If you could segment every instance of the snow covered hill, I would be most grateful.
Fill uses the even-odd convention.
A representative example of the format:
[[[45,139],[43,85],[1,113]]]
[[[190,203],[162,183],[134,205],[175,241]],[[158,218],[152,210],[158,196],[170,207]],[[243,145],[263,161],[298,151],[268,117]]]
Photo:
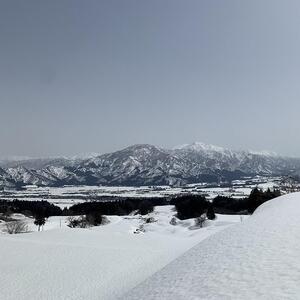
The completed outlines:
[[[130,300],[179,299],[299,299],[300,289],[298,284],[300,271],[300,192],[283,196],[267,202],[257,209],[254,214],[241,223],[240,216],[225,216],[219,215],[215,221],[211,221],[203,228],[195,228],[192,220],[178,221],[177,225],[171,225],[170,220],[174,214],[171,206],[156,207],[155,211],[147,216],[108,216],[110,224],[88,229],[73,229],[66,227],[64,217],[51,217],[42,232],[33,232],[16,235],[0,234],[0,280],[1,300],[25,299],[84,299],[124,299]],[[153,217],[156,222],[150,223],[145,222],[145,217]],[[37,230],[30,219],[30,230]],[[134,233],[143,226],[143,230],[138,235]]]
[[[214,235],[201,242],[190,250],[134,289],[125,297],[120,298],[129,300],[140,299],[162,299],[166,300],[199,299],[300,299],[299,277],[300,271],[300,223],[299,219],[300,211],[300,192],[283,196],[267,202],[257,209],[254,214],[244,222],[236,225]]]
[[[70,228],[65,225],[65,217],[51,217],[47,222],[43,231],[38,233],[32,219],[26,219],[29,223],[29,228],[32,232],[14,235],[5,234],[1,232],[5,225],[0,223],[0,300],[30,300],[50,299],[61,300],[65,299],[76,300],[114,300],[126,293],[147,278],[199,242],[209,236],[240,221],[240,216],[220,216],[214,221],[208,221],[206,228],[194,228],[194,219],[180,221],[175,225],[171,225],[170,221],[175,213],[172,206],[156,207],[154,212],[144,216],[108,216],[110,224],[86,229]],[[144,221],[148,217],[154,218],[154,223],[148,223]]]
[[[229,181],[247,176],[264,175],[270,176],[287,175],[299,172],[300,168],[300,159],[282,157],[269,153],[259,153],[251,151],[235,151],[201,143],[194,143],[189,145],[185,145],[169,150],[146,144],[133,145],[122,150],[98,156],[93,155],[88,158],[71,158],[35,159],[2,163],[2,168],[0,172],[0,186],[15,184],[19,186],[29,184],[35,184],[41,186],[88,185],[125,185],[130,186],[153,185],[179,185],[198,182],[210,182]]]

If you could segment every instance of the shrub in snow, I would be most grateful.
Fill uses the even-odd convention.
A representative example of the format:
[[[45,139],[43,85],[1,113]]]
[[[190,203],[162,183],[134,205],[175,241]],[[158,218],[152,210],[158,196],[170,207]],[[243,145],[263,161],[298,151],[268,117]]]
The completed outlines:
[[[97,226],[101,225],[103,221],[103,217],[100,212],[94,211],[96,212],[92,212],[86,215],[86,220],[87,224],[93,226]]]
[[[207,218],[206,214],[203,214],[199,217],[195,218],[195,225],[200,227],[201,229],[205,224],[205,220],[206,222]]]
[[[152,223],[156,222],[155,218],[151,217],[149,217],[145,219],[145,223]]]
[[[170,219],[170,224],[174,226],[177,225],[177,218],[176,217],[172,217],[171,221]]]
[[[106,225],[110,223],[109,219],[105,216],[102,216],[102,221],[101,225]]]
[[[133,233],[135,234],[144,233],[145,231],[144,225],[140,225],[138,229],[137,227]]]
[[[84,216],[77,217],[71,216],[67,218],[67,226],[71,228],[87,228],[88,226],[88,222],[87,224],[86,217]]]
[[[15,234],[28,232],[28,227],[26,223],[22,221],[18,220],[19,221],[14,221],[8,222],[5,224],[6,228],[6,232],[10,234]]]
[[[100,214],[99,212],[92,212],[94,213],[90,213],[85,216],[78,216],[80,217],[72,216],[68,217],[67,222],[67,226],[71,228],[85,228],[93,226],[105,225],[105,224],[109,223],[108,219]]]

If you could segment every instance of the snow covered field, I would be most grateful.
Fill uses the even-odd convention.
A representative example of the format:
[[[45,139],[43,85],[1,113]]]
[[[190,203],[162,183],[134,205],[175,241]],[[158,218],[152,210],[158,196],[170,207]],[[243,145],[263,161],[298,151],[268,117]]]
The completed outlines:
[[[177,219],[177,225],[169,224],[175,213],[173,206],[159,206],[151,213],[145,216],[136,215],[122,216],[108,216],[109,224],[83,229],[66,227],[67,217],[53,217],[49,218],[42,232],[38,232],[33,220],[20,214],[13,217],[22,219],[28,223],[30,232],[16,235],[5,234],[5,223],[0,221],[0,299],[8,300],[19,299],[105,299],[250,299],[300,299],[300,289],[298,285],[300,273],[300,218],[300,193],[293,193],[271,200],[259,207],[252,216],[226,215],[217,215],[217,219],[213,221],[207,220],[204,228],[196,227],[193,219],[181,221]],[[146,222],[149,217],[154,218],[151,223]]]
[[[225,196],[229,196],[237,198],[242,198],[248,196],[253,188],[258,187],[264,189],[278,187],[278,181],[281,179],[276,177],[273,178],[257,177],[247,180],[252,182],[247,184],[247,181],[238,181],[231,187],[206,186],[206,184],[190,184],[184,187],[158,186],[145,186],[135,187],[125,186],[121,187],[115,186],[76,186],[54,187],[48,187],[26,186],[24,190],[9,190],[0,191],[0,195],[1,199],[6,199],[10,200],[14,199],[25,200],[45,200],[61,207],[62,208],[71,206],[77,203],[94,200],[95,201],[103,200],[103,197],[138,197],[142,198],[153,197],[170,197],[181,194],[198,194],[205,195],[209,200],[219,195]]]
[[[295,193],[276,198],[265,203],[256,210],[254,214],[245,221],[216,234],[201,242],[137,287],[122,299],[162,299],[166,300],[189,299],[300,299],[300,288],[299,284],[300,270],[300,193]]]
[[[129,216],[125,217],[109,216],[110,224],[88,229],[71,229],[66,226],[64,217],[50,217],[42,232],[38,232],[31,219],[26,219],[29,223],[29,228],[35,232],[14,235],[0,234],[0,283],[1,299],[5,300],[26,299],[93,299],[97,300],[116,299],[124,294],[170,262],[207,237],[233,224],[241,222],[240,216],[219,215],[215,221],[207,221],[205,228],[194,228],[194,220],[179,221],[175,226],[169,223],[174,213],[171,205],[170,206],[156,207],[155,211],[149,215],[155,218],[155,223],[146,224],[143,216]],[[136,229],[142,226],[146,232],[135,234]]]

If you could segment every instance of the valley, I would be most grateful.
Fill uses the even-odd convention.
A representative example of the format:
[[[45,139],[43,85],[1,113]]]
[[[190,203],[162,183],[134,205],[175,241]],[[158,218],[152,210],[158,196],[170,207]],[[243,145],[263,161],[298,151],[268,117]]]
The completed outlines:
[[[264,190],[268,188],[273,189],[279,189],[284,193],[289,185],[285,184],[282,177],[270,177],[256,176],[254,177],[235,181],[231,184],[215,184],[207,183],[189,184],[181,187],[163,186],[142,186],[138,187],[124,186],[75,186],[53,187],[40,187],[32,185],[25,186],[21,189],[17,190],[12,188],[4,188],[0,193],[0,199],[5,200],[45,200],[62,208],[71,206],[78,203],[97,201],[113,201],[122,198],[151,198],[155,197],[170,198],[181,195],[203,195],[208,199],[212,199],[217,196],[223,196],[237,198],[243,198],[248,196],[253,188],[257,187]],[[298,185],[293,188],[298,191]]]

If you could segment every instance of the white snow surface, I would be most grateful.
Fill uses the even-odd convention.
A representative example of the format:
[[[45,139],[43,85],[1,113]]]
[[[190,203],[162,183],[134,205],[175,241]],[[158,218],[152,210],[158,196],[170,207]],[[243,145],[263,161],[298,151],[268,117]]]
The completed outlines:
[[[122,299],[132,300],[137,299],[173,299],[259,299],[300,299],[300,217],[300,192],[283,196],[267,202],[257,209],[254,214],[244,222],[226,229],[204,240],[138,286]]]
[[[110,224],[86,229],[72,229],[67,227],[65,223],[65,217],[50,217],[42,232],[37,232],[32,219],[24,218],[29,224],[30,233],[11,235],[0,232],[0,300],[49,299],[53,300],[78,299],[96,300],[117,299],[126,293],[202,240],[219,231],[240,221],[240,216],[225,216],[219,215],[216,221],[207,221],[206,228],[195,228],[193,219],[178,222],[175,226],[169,223],[175,213],[172,206],[156,207],[154,212],[146,216],[108,216]],[[145,233],[133,234],[141,225],[145,228]],[[156,222],[145,224],[145,217],[153,217]],[[23,215],[15,215],[12,217],[21,219]],[[0,231],[5,227],[4,223],[0,223]]]
[[[177,149],[181,150],[185,150],[202,151],[208,151],[221,152],[230,151],[222,147],[213,145],[211,144],[207,144],[200,142],[195,142],[191,144],[185,144],[174,147],[173,150],[177,150]]]

